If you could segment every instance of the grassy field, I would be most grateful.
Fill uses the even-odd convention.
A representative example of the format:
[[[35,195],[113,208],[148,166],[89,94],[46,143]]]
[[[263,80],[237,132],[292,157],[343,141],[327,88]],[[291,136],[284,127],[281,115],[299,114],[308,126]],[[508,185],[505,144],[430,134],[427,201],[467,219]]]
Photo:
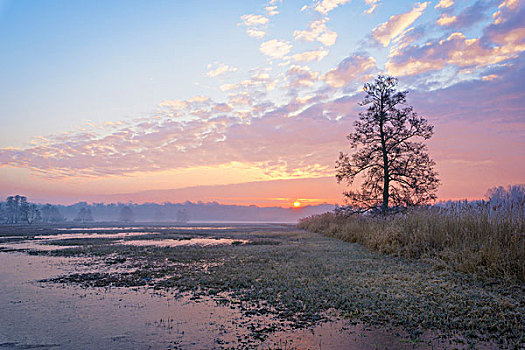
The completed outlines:
[[[425,332],[431,329],[434,339],[419,339],[425,342],[454,341],[475,344],[489,340],[500,346],[513,348],[525,345],[525,287],[521,284],[509,284],[500,279],[479,280],[472,275],[458,272],[419,260],[408,260],[400,256],[378,254],[358,244],[342,242],[337,239],[298,229],[294,226],[272,225],[251,226],[237,225],[226,229],[195,230],[190,227],[179,229],[138,227],[134,230],[145,234],[125,239],[145,239],[152,240],[206,238],[228,238],[233,240],[233,245],[160,247],[113,244],[117,239],[108,238],[64,239],[52,241],[53,245],[71,246],[67,249],[48,251],[29,251],[34,254],[92,258],[94,272],[60,276],[48,282],[55,283],[70,283],[87,287],[122,287],[145,286],[177,293],[190,293],[195,301],[204,296],[240,309],[247,318],[264,315],[274,321],[253,326],[252,336],[254,340],[261,340],[284,327],[304,327],[329,319],[328,313],[335,313],[356,322],[382,327],[400,328],[408,332],[411,341],[417,340]],[[16,227],[0,231],[2,236],[27,236],[28,228]],[[42,235],[58,233],[53,227],[30,228],[33,233]],[[96,265],[113,267],[113,272],[96,272]],[[118,230],[100,229],[99,233],[118,233]]]
[[[328,213],[303,219],[299,224],[301,228],[350,242],[357,242],[374,251],[409,258],[418,258],[430,261],[437,266],[441,266],[464,272],[476,274],[480,278],[500,278],[510,282],[525,282],[525,202],[492,204],[488,202],[471,203],[457,202],[440,207],[437,206],[412,210],[404,214],[389,216],[339,215]]]

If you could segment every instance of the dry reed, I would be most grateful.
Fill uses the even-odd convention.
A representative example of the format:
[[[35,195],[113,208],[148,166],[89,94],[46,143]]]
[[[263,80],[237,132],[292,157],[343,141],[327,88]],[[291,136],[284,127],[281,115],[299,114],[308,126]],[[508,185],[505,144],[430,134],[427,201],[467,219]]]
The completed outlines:
[[[372,250],[404,257],[429,259],[438,265],[452,268],[459,271],[477,274],[481,277],[494,277],[512,281],[525,282],[525,186],[521,186],[517,196],[512,197],[512,188],[502,190],[504,195],[499,196],[492,191],[490,201],[466,202],[452,202],[425,208],[420,208],[392,216],[376,217],[355,214],[346,216],[329,213],[312,216],[301,220],[299,224],[300,228],[338,238],[345,241],[359,243]]]

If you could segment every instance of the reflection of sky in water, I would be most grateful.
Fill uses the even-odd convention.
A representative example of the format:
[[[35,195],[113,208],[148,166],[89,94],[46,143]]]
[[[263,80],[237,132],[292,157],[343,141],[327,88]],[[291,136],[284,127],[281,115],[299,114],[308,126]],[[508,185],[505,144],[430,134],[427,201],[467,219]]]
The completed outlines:
[[[163,230],[171,229],[176,230],[223,230],[234,229],[234,227],[220,226],[215,227],[213,226],[134,226],[130,227],[98,227],[76,228],[57,228],[57,230],[64,231],[107,231],[130,230],[152,229]]]
[[[134,232],[124,232],[104,234],[94,233],[70,233],[51,235],[41,235],[35,236],[36,239],[49,240],[75,239],[105,238],[122,238],[136,236],[156,234],[159,234],[159,232],[138,232],[132,231]]]
[[[186,295],[178,299],[166,294],[144,288],[84,288],[67,285],[56,286],[49,283],[39,283],[35,281],[72,273],[98,271],[99,267],[84,258],[65,258],[8,253],[0,253],[0,325],[0,347],[19,349],[37,348],[68,349],[137,349],[155,348],[212,349],[222,348],[219,344],[229,348],[256,348],[341,349],[414,349],[414,344],[404,343],[390,331],[354,325],[342,320],[326,323],[307,329],[294,329],[283,323],[284,330],[269,334],[269,338],[260,344],[247,337],[252,331],[252,327],[260,329],[277,323],[271,316],[257,315],[244,318],[238,309],[220,305],[208,298],[202,296],[197,303]],[[445,345],[435,349],[447,349]]]
[[[117,242],[118,244],[138,246],[148,246],[169,247],[184,246],[193,245],[202,246],[225,245],[230,245],[237,242],[244,244],[249,241],[243,240],[224,238],[193,238],[191,239],[178,240],[174,239],[150,240],[129,240]]]
[[[207,238],[175,239],[167,239],[155,240],[151,239],[145,240],[124,240],[121,238],[125,238],[149,235],[159,235],[161,232],[130,231],[132,232],[100,233],[68,233],[49,235],[42,235],[34,236],[35,239],[27,240],[27,237],[18,236],[0,237],[0,238],[24,238],[18,241],[12,242],[0,243],[0,248],[6,249],[48,251],[80,247],[76,245],[63,246],[50,244],[45,243],[58,240],[79,239],[121,239],[115,244],[138,246],[177,247],[175,246],[188,246],[193,245],[198,246],[229,245],[238,242],[243,244],[249,242],[245,240],[236,240],[228,238],[215,238],[211,237]],[[109,245],[114,243],[108,242]]]
[[[4,344],[13,343],[8,349],[44,348],[59,349],[160,349],[177,348],[210,349],[217,348],[217,339],[229,342],[237,341],[237,335],[249,335],[249,330],[240,330],[235,324],[240,318],[240,312],[204,299],[197,303],[190,301],[188,296],[178,299],[152,292],[145,288],[90,288],[36,283],[37,280],[55,277],[59,275],[78,272],[74,259],[0,253],[0,310],[0,349]]]
[[[42,244],[37,241],[22,241],[18,243],[11,242],[9,243],[4,243],[0,244],[0,248],[10,250],[10,249],[17,250],[28,250],[47,251],[60,250],[64,249],[75,248],[79,246],[63,246],[46,244]]]
[[[94,231],[101,230],[108,231],[127,230],[142,229],[145,227],[88,227],[84,228],[58,228],[55,230],[64,231]]]

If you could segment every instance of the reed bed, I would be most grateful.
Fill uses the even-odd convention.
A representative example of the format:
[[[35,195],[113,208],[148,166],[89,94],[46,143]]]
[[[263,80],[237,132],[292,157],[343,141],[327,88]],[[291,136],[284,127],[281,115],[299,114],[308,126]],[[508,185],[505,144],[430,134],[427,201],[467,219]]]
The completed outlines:
[[[411,210],[405,213],[391,216],[341,215],[330,213],[312,216],[301,220],[299,224],[300,228],[338,238],[345,241],[359,243],[372,250],[409,258],[427,259],[439,266],[451,268],[458,271],[476,274],[483,278],[502,278],[506,280],[525,282],[525,185],[489,190],[490,200],[471,202],[451,202]]]

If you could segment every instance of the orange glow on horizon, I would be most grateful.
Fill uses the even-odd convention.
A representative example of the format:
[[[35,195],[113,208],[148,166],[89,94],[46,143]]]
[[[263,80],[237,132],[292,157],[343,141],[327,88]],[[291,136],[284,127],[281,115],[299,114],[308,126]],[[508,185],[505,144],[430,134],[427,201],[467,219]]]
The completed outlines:
[[[295,201],[293,204],[294,208],[299,208],[301,205],[302,204],[298,201]]]

